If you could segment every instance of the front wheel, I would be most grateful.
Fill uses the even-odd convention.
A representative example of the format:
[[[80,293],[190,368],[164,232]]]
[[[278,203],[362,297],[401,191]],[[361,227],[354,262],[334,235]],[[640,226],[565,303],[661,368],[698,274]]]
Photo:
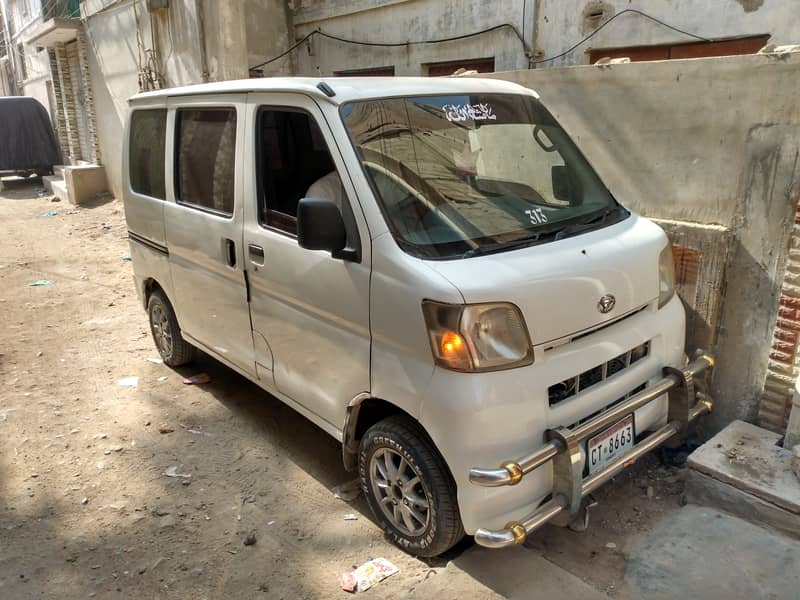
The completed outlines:
[[[372,426],[362,438],[359,448],[359,473],[362,488],[375,517],[395,544],[412,554],[424,557],[436,556],[446,551],[463,538],[464,532],[457,504],[456,486],[446,465],[429,438],[419,426],[408,417],[397,416],[386,419]]]

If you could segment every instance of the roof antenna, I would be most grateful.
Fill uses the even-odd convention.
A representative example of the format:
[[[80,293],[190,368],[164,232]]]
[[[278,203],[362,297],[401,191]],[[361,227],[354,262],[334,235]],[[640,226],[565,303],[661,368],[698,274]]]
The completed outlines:
[[[322,74],[319,65],[317,65],[317,69],[319,77],[322,81],[319,82],[316,87],[321,91],[327,96],[333,98],[336,94],[330,85],[325,82]]]

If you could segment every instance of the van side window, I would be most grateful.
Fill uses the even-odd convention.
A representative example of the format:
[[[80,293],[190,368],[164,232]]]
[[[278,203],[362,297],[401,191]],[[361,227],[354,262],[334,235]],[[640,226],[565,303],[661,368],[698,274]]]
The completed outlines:
[[[132,113],[129,153],[129,177],[131,189],[137,193],[160,199],[165,199],[165,143],[167,110],[163,109],[150,109],[146,110],[137,110]]]
[[[233,214],[234,202],[235,148],[236,138],[236,110],[232,108],[178,109],[176,116],[176,139],[175,192],[177,202],[229,216]]]
[[[305,197],[322,197],[336,202],[344,214],[346,223],[350,208],[334,164],[323,136],[315,120],[307,113],[298,110],[265,108],[260,110],[257,123],[257,155],[259,195],[259,219],[262,224],[296,236],[297,207],[299,200]]]

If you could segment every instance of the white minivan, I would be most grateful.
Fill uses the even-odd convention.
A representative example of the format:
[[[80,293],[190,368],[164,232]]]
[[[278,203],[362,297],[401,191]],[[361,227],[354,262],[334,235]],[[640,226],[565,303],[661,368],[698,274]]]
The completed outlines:
[[[137,290],[147,311],[156,346],[168,366],[184,365],[198,348],[261,386],[341,441],[345,467],[356,471],[374,516],[393,541],[415,555],[432,556],[444,552],[468,533],[488,548],[518,544],[545,521],[565,525],[580,518],[584,497],[653,448],[680,439],[690,422],[713,407],[707,395],[695,391],[695,378],[714,364],[704,353],[689,363],[684,355],[685,311],[674,293],[671,246],[661,228],[621,206],[534,91],[500,80],[453,78],[266,78],[168,89],[132,96],[124,143],[124,201]]]

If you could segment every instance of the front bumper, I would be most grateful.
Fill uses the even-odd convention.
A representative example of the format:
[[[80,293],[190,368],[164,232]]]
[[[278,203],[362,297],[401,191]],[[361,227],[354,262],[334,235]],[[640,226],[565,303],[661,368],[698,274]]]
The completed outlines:
[[[475,534],[477,544],[492,548],[499,548],[522,543],[529,534],[545,523],[557,518],[565,522],[579,513],[582,499],[648,452],[663,444],[670,439],[684,434],[690,422],[712,410],[713,404],[708,396],[695,390],[695,378],[713,367],[714,359],[708,355],[701,355],[684,369],[664,368],[662,379],[592,419],[571,429],[561,428],[548,430],[547,435],[549,441],[537,451],[517,460],[506,462],[494,469],[474,468],[470,470],[470,483],[488,487],[515,485],[527,474],[550,461],[553,469],[553,489],[551,499],[522,520],[508,523],[504,528],[497,530],[479,528]],[[587,478],[583,478],[582,442],[665,393],[669,393],[668,423],[647,436],[628,452]]]

